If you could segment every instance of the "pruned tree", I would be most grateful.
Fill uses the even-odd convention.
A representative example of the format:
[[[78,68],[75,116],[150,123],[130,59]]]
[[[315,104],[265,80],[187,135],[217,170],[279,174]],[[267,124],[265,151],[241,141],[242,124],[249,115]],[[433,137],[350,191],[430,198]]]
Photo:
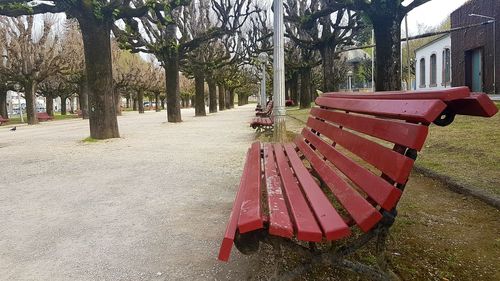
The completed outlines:
[[[0,29],[5,30],[2,34],[3,38],[0,39],[1,49],[5,50],[5,55],[6,61],[0,67],[3,68],[0,72],[6,73],[10,80],[14,81],[20,85],[24,90],[24,96],[26,100],[26,108],[28,124],[33,125],[38,123],[36,116],[36,98],[37,88],[39,84],[49,77],[60,73],[66,69],[67,65],[63,58],[62,46],[60,44],[60,38],[55,27],[55,19],[48,17],[43,17],[41,30],[38,35],[36,26],[33,15],[25,17],[12,18],[0,17]]]
[[[401,38],[401,22],[408,13],[415,8],[430,1],[431,0],[415,0],[411,1],[395,0],[338,0],[329,2],[329,9],[334,9],[340,4],[347,8],[363,12],[370,20],[373,26],[376,44],[375,83],[375,90],[381,91],[401,90],[401,60],[400,62],[401,52],[400,44]]]
[[[297,1],[289,0],[284,3],[286,14],[285,19],[287,23],[287,31],[286,36],[290,38],[296,45],[303,49],[315,50],[319,52],[321,59],[321,64],[323,72],[323,91],[337,91],[339,86],[335,81],[335,60],[339,58],[336,52],[338,47],[354,44],[357,33],[362,26],[360,14],[339,5],[331,6],[327,5],[333,1],[327,0]]]
[[[42,1],[20,0],[0,0],[0,15],[15,17],[23,15],[29,15],[49,13],[65,13],[69,18],[74,18],[78,21],[83,37],[87,83],[89,88],[90,128],[90,136],[97,139],[118,138],[119,132],[114,103],[112,88],[112,72],[110,38],[111,27],[116,20],[142,16],[151,9],[162,10],[167,6],[163,1],[149,1],[142,3],[133,3],[129,0],[96,0],[90,1],[82,0],[64,1],[54,0]],[[176,0],[172,2],[180,2]]]
[[[188,53],[196,49],[203,43],[236,31],[253,11],[251,7],[251,0],[211,0],[213,17],[217,19],[216,24],[211,28],[202,32],[193,33],[183,28],[183,13],[192,2],[197,3],[202,1],[172,0],[166,3],[163,13],[154,8],[144,17],[125,20],[126,26],[123,30],[116,26],[114,30],[120,41],[122,47],[133,51],[153,54],[165,69],[166,75],[167,103],[167,114],[168,122],[181,122],[179,83],[180,60]],[[138,4],[144,5],[147,1],[136,0]],[[178,38],[178,30],[182,36]]]

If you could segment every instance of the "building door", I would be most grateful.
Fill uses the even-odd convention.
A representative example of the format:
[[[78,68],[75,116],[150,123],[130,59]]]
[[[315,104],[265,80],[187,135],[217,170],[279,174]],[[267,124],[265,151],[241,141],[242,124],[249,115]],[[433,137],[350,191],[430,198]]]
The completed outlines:
[[[471,64],[472,68],[471,71],[472,81],[471,90],[474,92],[482,92],[483,90],[483,82],[482,51],[481,49],[476,49],[471,51]]]

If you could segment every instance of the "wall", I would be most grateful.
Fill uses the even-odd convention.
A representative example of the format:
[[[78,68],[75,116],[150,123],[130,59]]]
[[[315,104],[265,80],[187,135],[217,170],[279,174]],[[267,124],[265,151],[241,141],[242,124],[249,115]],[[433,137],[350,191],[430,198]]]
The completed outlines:
[[[416,90],[422,90],[449,88],[452,85],[443,83],[443,50],[446,48],[451,48],[451,39],[449,35],[447,35],[421,48],[416,51],[416,61],[415,65],[416,67],[415,71],[416,77]],[[431,67],[430,58],[432,54],[436,54],[436,60],[437,64],[436,71],[437,71],[436,76],[437,80],[436,86],[431,87],[430,82],[430,71]],[[421,79],[420,74],[420,62],[423,57],[425,60],[425,85],[420,84]]]
[[[466,51],[472,50],[478,48],[482,48],[483,52],[483,91],[493,94],[493,70],[494,66],[493,43],[493,24],[473,28],[451,33],[451,39],[453,48],[452,49],[452,86],[463,86],[467,85],[466,76]],[[497,47],[496,56],[497,81],[500,81],[500,1],[496,0],[473,0],[468,2],[451,14],[451,20],[452,28],[470,25],[487,21],[487,19],[468,16],[472,13],[496,17],[499,21],[496,22],[496,43]],[[497,94],[499,92],[497,86]]]

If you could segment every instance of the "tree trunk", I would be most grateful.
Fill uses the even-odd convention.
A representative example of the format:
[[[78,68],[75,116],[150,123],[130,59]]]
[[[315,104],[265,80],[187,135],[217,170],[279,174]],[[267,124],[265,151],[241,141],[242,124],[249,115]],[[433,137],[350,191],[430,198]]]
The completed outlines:
[[[218,98],[219,105],[219,109],[220,111],[224,111],[225,109],[225,89],[223,85],[219,85]]]
[[[166,81],[167,103],[167,116],[168,122],[176,123],[177,122],[182,122],[181,114],[180,101],[179,76],[179,52],[176,46],[177,30],[177,26],[174,24],[169,24],[166,28],[166,37],[171,40],[170,45],[165,55],[166,59],[164,63],[166,74]]]
[[[86,79],[81,83],[80,88],[79,97],[80,107],[82,114],[82,118],[85,119],[89,119],[89,106],[88,108],[89,102],[88,104],[89,89],[87,80]]]
[[[28,81],[24,86],[25,91],[26,109],[27,117],[29,126],[30,125],[35,125],[39,123],[39,122],[36,116],[36,91],[37,83],[33,81]]]
[[[334,65],[335,58],[335,54],[336,44],[326,44],[320,51],[321,56],[322,60],[323,82],[323,87],[322,92],[333,92],[338,91],[339,87],[335,82],[335,63]]]
[[[0,89],[0,116],[6,119],[10,118],[8,117],[7,100],[7,90]]]
[[[290,98],[290,90],[291,82],[290,80],[286,80],[285,85],[285,101],[289,100]]]
[[[138,90],[137,94],[138,98],[138,108],[139,114],[144,114],[144,92],[141,88],[141,90]]]
[[[130,108],[130,98],[128,95],[126,98],[126,105],[127,109]]]
[[[204,81],[205,77],[203,70],[203,69],[199,68],[194,71],[195,87],[195,101],[196,99],[195,108],[195,116],[199,117],[204,116],[206,116],[205,101]]]
[[[89,99],[90,137],[96,139],[120,138],[113,93],[113,86],[112,63],[110,34],[111,28],[113,23],[83,16],[78,17],[83,39],[86,68],[86,74],[89,90]]]
[[[48,96],[50,97],[46,97],[46,113],[50,116],[54,116],[54,104],[52,96]]]
[[[230,89],[229,92],[229,108],[234,108],[235,91],[234,89]]]
[[[216,82],[212,79],[208,79],[209,97],[209,113],[217,113],[217,87]]]
[[[401,33],[401,20],[399,20],[397,15],[390,14],[390,16],[373,17],[371,21],[375,22],[374,27],[374,31],[376,44],[375,83],[375,87],[376,91],[400,91],[401,89],[400,57],[401,53],[400,47]]]
[[[311,68],[307,67],[301,69],[301,85],[300,104],[300,108],[310,108],[311,106]]]
[[[121,99],[122,98],[119,90],[115,89],[114,98],[115,98],[116,114],[118,116],[122,116]]]
[[[299,74],[298,72],[294,72],[292,75],[292,78],[290,82],[290,97],[296,104],[298,101],[298,84]]]
[[[163,97],[161,100],[161,107],[163,111],[165,108],[165,100]]]
[[[66,114],[67,116],[67,99],[68,98],[60,96],[61,100],[61,115],[65,116]]]
[[[133,111],[137,111],[137,106],[138,108],[137,104],[138,106],[137,99],[138,98],[133,98]]]
[[[160,93],[155,93],[155,111],[157,112],[161,112],[160,101]]]
[[[191,108],[195,108],[196,106],[196,96],[194,95],[190,97],[190,106]]]

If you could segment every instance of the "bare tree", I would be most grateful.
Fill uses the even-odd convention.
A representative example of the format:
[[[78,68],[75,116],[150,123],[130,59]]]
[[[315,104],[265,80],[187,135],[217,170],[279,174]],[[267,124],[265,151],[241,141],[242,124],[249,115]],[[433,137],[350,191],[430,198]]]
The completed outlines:
[[[125,29],[121,29],[115,26],[114,32],[118,35],[123,48],[131,49],[135,52],[143,52],[153,54],[165,69],[166,75],[167,103],[167,112],[168,122],[181,122],[179,82],[180,61],[185,55],[211,39],[235,32],[252,12],[251,7],[251,0],[211,0],[213,17],[217,18],[217,23],[214,27],[199,33],[194,33],[182,28],[186,25],[182,22],[184,11],[191,2],[186,0],[173,0],[168,3],[169,9],[163,12],[151,11],[145,16],[139,19],[129,19],[125,21],[127,25]],[[145,0],[137,0],[138,3],[144,4]],[[183,35],[178,38],[178,30]]]
[[[24,15],[30,15],[48,13],[65,13],[69,17],[74,18],[78,21],[83,37],[87,83],[89,92],[90,124],[90,136],[97,139],[118,138],[119,134],[112,91],[112,72],[110,38],[110,34],[113,23],[119,19],[135,17],[143,15],[151,9],[162,10],[168,6],[162,1],[147,1],[147,4],[133,3],[129,0],[98,0],[88,1],[82,0],[66,1],[54,0],[42,1],[20,0],[0,0],[0,14],[13,17]]]
[[[26,17],[12,18],[0,17],[0,28],[5,30],[4,34],[5,38],[0,41],[3,45],[2,49],[6,50],[6,63],[0,67],[6,68],[0,72],[6,73],[13,80],[20,84],[24,91],[28,124],[33,125],[38,123],[36,116],[36,96],[38,84],[42,82],[49,77],[65,70],[67,66],[63,58],[58,32],[55,27],[55,20],[48,17],[44,17],[40,33],[41,34],[37,34],[37,27],[32,16]]]
[[[340,5],[354,10],[361,11],[369,18],[373,26],[376,44],[375,83],[375,87],[377,91],[401,90],[401,72],[400,74],[401,63],[400,59],[401,55],[401,50],[400,46],[401,38],[401,23],[404,18],[410,11],[419,6],[431,0],[396,1],[362,0],[338,0],[329,2],[329,9],[333,9]],[[402,4],[406,1],[406,5]]]

